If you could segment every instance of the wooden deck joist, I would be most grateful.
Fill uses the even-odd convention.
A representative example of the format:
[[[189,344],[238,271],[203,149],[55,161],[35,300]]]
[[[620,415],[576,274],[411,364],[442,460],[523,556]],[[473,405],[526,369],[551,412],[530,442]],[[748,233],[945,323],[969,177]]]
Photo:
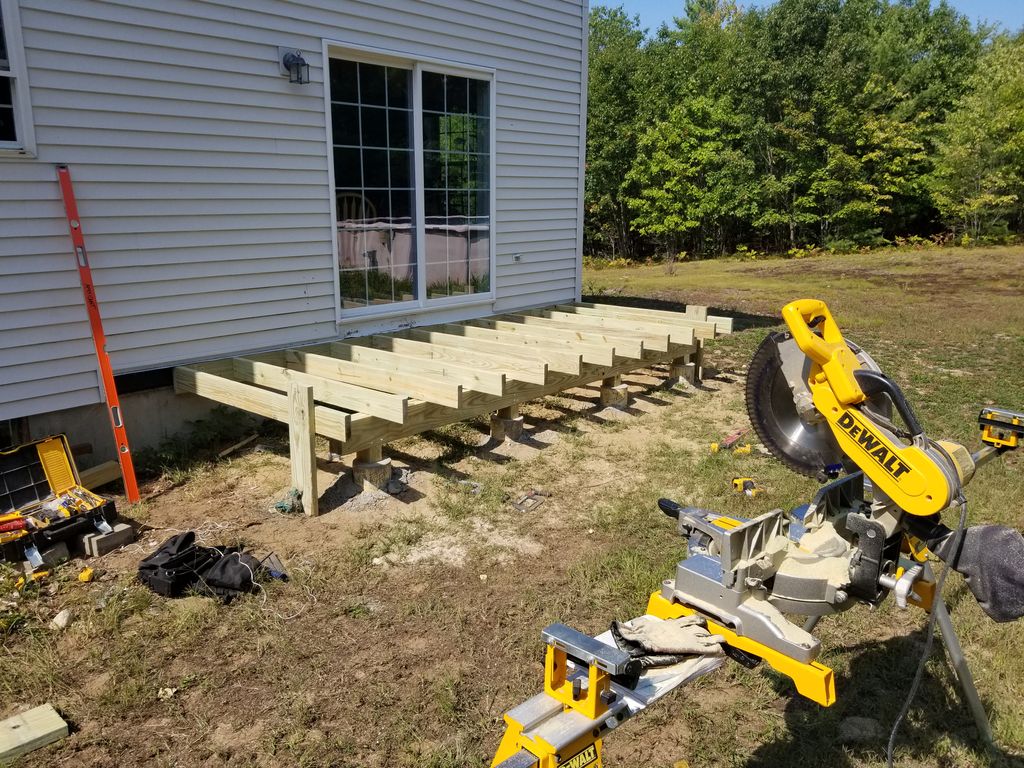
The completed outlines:
[[[499,411],[512,414],[519,403],[596,382],[611,383],[624,373],[666,362],[674,375],[696,375],[704,341],[732,331],[729,318],[709,317],[703,306],[676,312],[580,303],[292,348],[176,367],[174,374],[175,388],[289,424],[294,486],[302,492],[307,513],[316,514],[315,462],[309,458],[312,435],[329,437],[336,452],[376,455],[385,443],[462,420]]]

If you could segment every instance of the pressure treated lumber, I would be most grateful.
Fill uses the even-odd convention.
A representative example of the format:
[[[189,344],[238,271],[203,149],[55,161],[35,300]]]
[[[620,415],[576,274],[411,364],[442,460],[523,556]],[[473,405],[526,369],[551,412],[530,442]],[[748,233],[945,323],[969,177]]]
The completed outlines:
[[[359,480],[370,487],[386,487],[391,468],[379,450],[388,442],[476,416],[491,416],[494,434],[512,438],[523,426],[516,410],[521,403],[571,388],[600,383],[602,403],[626,405],[626,389],[619,376],[655,364],[669,364],[670,375],[691,378],[698,372],[703,341],[724,332],[717,319],[706,318],[705,308],[692,306],[685,314],[592,304],[574,304],[332,341],[178,367],[174,373],[176,390],[195,394],[289,424],[295,486],[309,499],[316,496],[312,438],[317,433],[329,438],[332,454],[356,454]]]
[[[191,393],[277,421],[288,423],[290,419],[290,409],[287,395],[263,389],[202,370],[197,367],[180,366],[174,369],[173,379],[175,391],[181,393]],[[318,434],[347,442],[350,434],[350,414],[325,406],[315,406],[314,411]]]
[[[585,322],[593,322],[610,328],[634,325],[649,330],[668,329],[674,340],[677,339],[671,329],[691,328],[695,338],[703,340],[715,338],[717,334],[715,323],[685,316],[677,320],[670,322],[660,318],[650,318],[641,320],[630,317],[618,317],[609,314],[603,309],[591,309],[577,305],[558,305],[552,309],[544,311],[554,317],[565,318],[565,316],[574,317]]]
[[[634,336],[616,335],[560,327],[543,318],[527,315],[508,314],[495,317],[467,321],[462,324],[519,334],[537,344],[579,345],[584,348],[607,346],[613,348],[615,356],[643,359],[644,341]],[[586,359],[586,352],[584,362],[593,362]]]
[[[697,328],[690,326],[674,325],[622,318],[609,317],[599,313],[577,308],[566,307],[558,310],[539,310],[541,316],[564,322],[574,323],[584,327],[598,326],[611,332],[626,333],[635,332],[661,334],[667,334],[670,343],[689,344],[695,338],[701,338]],[[714,334],[714,325],[709,323],[711,338]]]
[[[501,327],[493,327],[485,321],[469,321],[460,324],[471,337],[492,340],[532,349],[571,349],[582,356],[583,362],[601,365],[613,365],[616,352],[615,346],[607,344],[589,344],[579,340],[574,341],[553,336],[540,336],[530,335],[525,327],[508,323]]]
[[[347,342],[354,345],[368,346],[378,349],[395,352],[420,359],[427,359],[452,362],[472,369],[504,372],[508,379],[528,383],[541,384],[545,383],[548,367],[544,361],[515,358],[490,353],[443,346],[392,335],[375,335],[368,337],[351,339]]]
[[[316,474],[317,468],[315,450],[314,394],[312,386],[292,382],[289,388],[289,438],[292,481],[292,486],[300,491],[303,510],[307,516],[316,517],[319,513]]]
[[[672,322],[679,320],[681,315],[683,319],[688,318],[715,323],[716,329],[720,334],[731,334],[733,330],[733,318],[709,315],[706,307],[695,305],[690,305],[682,312],[678,312],[617,305],[601,304],[586,302],[579,302],[572,306],[601,311],[611,316],[634,317],[643,320],[663,319]]]
[[[250,358],[233,358],[231,378],[239,381],[287,392],[292,382],[311,386],[316,401],[354,412],[364,412],[401,424],[406,417],[408,397],[374,390],[309,374]]]
[[[477,416],[568,389],[603,380],[609,376],[626,373],[654,364],[668,361],[675,356],[645,351],[645,362],[639,366],[636,361],[625,361],[610,367],[585,365],[580,375],[551,372],[545,385],[533,385],[511,382],[505,395],[500,398],[472,392],[465,395],[462,407],[455,409],[426,403],[410,405],[408,419],[404,425],[393,424],[380,419],[361,414],[352,417],[352,438],[346,442],[345,452],[356,451],[374,443],[385,443]]]
[[[82,486],[88,489],[93,490],[111,482],[121,479],[121,470],[118,461],[108,461],[96,466],[81,470],[79,470],[79,474]]]
[[[330,356],[358,363],[373,365],[400,375],[417,376],[427,373],[461,384],[464,388],[496,395],[502,395],[504,391],[506,377],[503,372],[486,370],[477,370],[447,362],[404,355],[394,352],[375,349],[344,343],[331,343],[330,348]]]
[[[441,346],[487,352],[514,359],[527,360],[539,360],[548,364],[548,370],[578,375],[582,361],[582,355],[570,352],[566,353],[547,350],[533,354],[514,345],[469,337],[462,331],[463,327],[455,325],[432,326],[427,330],[413,329],[403,332],[403,336]]]
[[[532,318],[536,321],[544,321],[553,328],[571,331],[591,332],[595,331],[618,335],[628,334],[633,338],[643,341],[645,350],[663,353],[668,352],[671,346],[669,328],[660,328],[655,331],[642,331],[636,328],[628,330],[599,327],[592,323],[582,322],[578,317],[570,315],[566,319],[553,317],[541,311],[531,311],[513,317]]]
[[[298,349],[287,349],[285,355],[288,367],[306,373],[421,399],[441,405],[458,408],[463,394],[461,384],[424,374],[408,376],[381,369],[371,365],[356,363]]]
[[[460,324],[444,324],[436,326],[431,326],[430,329],[461,338],[475,345],[480,344],[490,345],[492,350],[506,356],[530,360],[540,359],[547,363],[550,369],[571,374],[578,374],[583,361],[583,354],[578,350],[568,350],[548,347],[532,349],[525,349],[519,340],[508,338],[498,341],[487,338],[476,329]]]
[[[50,704],[45,704],[0,721],[0,764],[5,765],[21,756],[66,737],[69,732],[67,724]]]

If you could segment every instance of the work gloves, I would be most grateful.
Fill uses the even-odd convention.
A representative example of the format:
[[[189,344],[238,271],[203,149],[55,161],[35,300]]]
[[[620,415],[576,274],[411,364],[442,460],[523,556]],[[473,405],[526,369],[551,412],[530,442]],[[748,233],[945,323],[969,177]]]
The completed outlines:
[[[943,524],[935,516],[930,518],[907,520],[908,527],[913,535],[922,540],[928,548],[955,570],[963,575],[968,586],[981,607],[989,617],[998,622],[1008,622],[1024,617],[1024,536],[1014,528],[998,525],[980,525],[966,528],[959,546],[954,550],[955,532]]]
[[[712,635],[707,629],[704,617],[693,615],[676,619],[664,620],[646,616],[640,617],[627,622],[612,622],[611,631],[618,647],[640,661],[642,668],[669,666],[695,655],[722,655],[724,638],[718,635]]]

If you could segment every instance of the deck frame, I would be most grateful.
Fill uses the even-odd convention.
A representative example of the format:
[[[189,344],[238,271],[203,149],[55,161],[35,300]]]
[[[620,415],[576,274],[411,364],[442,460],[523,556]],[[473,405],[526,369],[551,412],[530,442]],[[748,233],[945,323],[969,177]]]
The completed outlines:
[[[708,315],[704,306],[675,312],[585,303],[530,310],[463,322],[413,328],[401,331],[180,366],[174,370],[175,389],[289,424],[293,484],[301,493],[306,514],[318,514],[314,435],[328,437],[332,454],[357,454],[356,471],[373,457],[385,462],[381,449],[386,443],[459,421],[486,414],[518,414],[519,404],[561,391],[601,382],[601,402],[625,404],[621,375],[665,363],[671,377],[698,383],[704,341],[732,331],[731,319]]]

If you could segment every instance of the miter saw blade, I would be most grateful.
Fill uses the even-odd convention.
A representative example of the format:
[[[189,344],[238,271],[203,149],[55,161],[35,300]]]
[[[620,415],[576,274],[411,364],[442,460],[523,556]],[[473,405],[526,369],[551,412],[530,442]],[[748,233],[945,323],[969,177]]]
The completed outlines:
[[[762,342],[750,362],[746,385],[746,405],[752,427],[768,451],[795,472],[819,479],[828,467],[843,464],[845,458],[828,424],[814,406],[807,381],[811,363],[787,331],[771,334]],[[868,412],[888,419],[891,414],[891,402],[883,395],[863,406]],[[854,344],[847,342],[863,367],[879,372],[879,367],[869,355]]]

